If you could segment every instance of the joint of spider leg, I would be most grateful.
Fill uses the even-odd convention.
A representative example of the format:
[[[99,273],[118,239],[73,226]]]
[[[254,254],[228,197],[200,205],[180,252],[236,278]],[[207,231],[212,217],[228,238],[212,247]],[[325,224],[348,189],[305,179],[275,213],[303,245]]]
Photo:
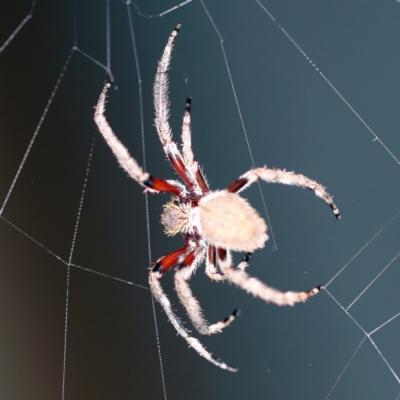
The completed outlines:
[[[320,292],[323,288],[323,286],[321,285],[318,286],[308,291],[306,291],[306,294],[310,296],[313,296]]]
[[[157,279],[161,279],[162,275],[163,277],[163,273],[162,269],[163,267],[161,263],[159,262],[158,262],[152,267],[151,271],[155,276]]]
[[[330,204],[330,206],[334,213],[337,220],[341,219],[341,217],[340,212],[335,203],[331,203],[333,204]]]
[[[181,189],[180,189],[176,186],[171,184],[168,182],[150,175],[149,176],[147,180],[143,181],[143,185],[144,185],[151,190],[158,192],[168,192],[172,193],[177,196],[177,197],[182,198],[183,194]]]
[[[239,316],[241,312],[240,309],[235,309],[231,314],[231,315],[223,319],[222,322],[225,323],[231,319],[231,317],[234,317],[235,318]]]

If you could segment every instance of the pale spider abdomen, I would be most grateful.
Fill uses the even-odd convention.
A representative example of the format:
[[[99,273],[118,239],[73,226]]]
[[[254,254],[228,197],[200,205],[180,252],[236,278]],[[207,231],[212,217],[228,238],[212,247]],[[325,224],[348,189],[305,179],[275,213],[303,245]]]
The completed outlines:
[[[199,202],[200,212],[200,223],[203,237],[215,246],[236,251],[252,252],[258,248],[262,248],[268,239],[266,223],[245,199],[236,194],[221,191],[209,195],[202,198]]]
[[[161,222],[164,226],[166,234],[170,236],[176,235],[178,232],[186,233],[190,230],[189,219],[189,207],[181,204],[176,204],[173,202],[169,202],[163,206],[163,212],[161,216]]]

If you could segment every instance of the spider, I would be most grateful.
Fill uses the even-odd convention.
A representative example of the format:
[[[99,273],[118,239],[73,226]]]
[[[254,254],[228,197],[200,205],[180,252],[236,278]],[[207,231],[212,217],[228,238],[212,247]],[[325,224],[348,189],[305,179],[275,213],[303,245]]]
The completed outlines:
[[[178,149],[177,145],[172,139],[172,132],[169,123],[168,72],[174,40],[182,24],[178,24],[170,35],[157,68],[154,84],[155,125],[166,156],[185,185],[175,180],[165,180],[157,178],[144,171],[113,132],[104,115],[107,92],[111,85],[110,81],[104,86],[95,109],[94,118],[99,130],[120,164],[129,176],[152,193],[164,192],[173,194],[172,200],[165,205],[161,218],[167,235],[182,234],[185,243],[182,248],[158,259],[149,273],[149,284],[152,294],[161,305],[176,330],[199,354],[218,367],[235,373],[237,369],[214,357],[189,331],[174,312],[170,302],[160,284],[160,279],[167,271],[176,266],[174,278],[178,296],[196,330],[202,335],[210,335],[218,332],[230,325],[238,314],[237,309],[227,318],[214,324],[209,324],[205,318],[199,303],[193,295],[189,285],[190,278],[200,264],[205,261],[205,273],[214,281],[229,281],[264,301],[282,305],[293,305],[297,302],[303,302],[320,291],[321,285],[309,291],[297,292],[282,292],[268,286],[244,272],[252,252],[263,247],[268,238],[266,223],[245,199],[238,194],[260,179],[270,183],[278,183],[311,189],[331,207],[337,219],[341,218],[340,213],[332,198],[319,183],[304,176],[283,170],[264,167],[251,169],[240,177],[225,190],[211,191],[200,167],[194,157],[191,145],[191,98],[187,98],[182,127],[182,152]],[[232,262],[231,251],[246,252],[243,260],[235,269]]]

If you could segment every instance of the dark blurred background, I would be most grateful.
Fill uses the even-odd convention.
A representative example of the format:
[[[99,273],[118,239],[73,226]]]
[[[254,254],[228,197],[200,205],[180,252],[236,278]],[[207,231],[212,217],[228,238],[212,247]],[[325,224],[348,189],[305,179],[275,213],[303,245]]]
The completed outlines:
[[[394,319],[370,336],[377,347],[365,336],[400,312],[400,258],[388,265],[399,253],[400,218],[391,219],[399,210],[400,112],[400,3],[395,1],[201,1],[195,0],[159,18],[158,14],[176,5],[176,1],[137,1],[138,13],[133,4],[110,0],[110,65],[115,80],[107,106],[107,117],[117,135],[143,165],[139,85],[128,16],[130,8],[142,83],[146,169],[159,178],[174,179],[176,175],[166,161],[153,124],[152,84],[157,64],[170,32],[179,21],[183,24],[174,49],[170,74],[171,125],[178,142],[186,96],[192,96],[193,147],[213,189],[224,188],[253,165],[244,135],[246,131],[255,165],[285,168],[308,176],[326,185],[343,214],[338,223],[329,208],[309,191],[276,185],[261,184],[273,234],[265,249],[254,254],[248,272],[281,290],[303,290],[327,283],[346,265],[345,269],[316,297],[291,309],[268,305],[228,284],[211,283],[200,268],[191,283],[208,319],[214,323],[239,306],[243,314],[223,334],[199,338],[215,356],[240,368],[236,375],[220,370],[198,356],[174,330],[158,303],[155,307],[167,399],[398,399],[400,391],[400,318]],[[125,175],[95,128],[92,111],[107,76],[107,36],[106,1],[36,1],[32,17],[0,54],[0,201],[4,206],[0,227],[0,399],[165,399],[150,291],[125,282],[146,286],[149,263],[146,210],[142,188]],[[166,238],[158,218],[169,195],[148,196],[151,255],[152,262],[183,245],[180,237]],[[32,0],[2,0],[0,4],[0,46],[30,12]],[[171,272],[161,281],[180,317],[187,320],[174,291]],[[243,193],[266,219],[259,188],[255,185]],[[12,191],[9,190],[34,135],[35,139]],[[384,270],[347,312],[343,311]],[[90,154],[91,160],[82,204],[81,199]],[[83,268],[71,267],[68,275],[68,262]]]

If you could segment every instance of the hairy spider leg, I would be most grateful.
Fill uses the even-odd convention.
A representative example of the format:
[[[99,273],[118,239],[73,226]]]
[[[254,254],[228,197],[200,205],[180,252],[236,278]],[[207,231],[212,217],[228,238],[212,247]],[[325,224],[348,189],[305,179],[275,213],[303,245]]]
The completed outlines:
[[[168,298],[165,294],[160,284],[159,279],[153,271],[151,271],[149,276],[149,280],[150,288],[152,293],[156,299],[162,306],[170,321],[173,325],[178,333],[187,341],[188,345],[198,352],[198,354],[208,360],[208,361],[222,369],[232,372],[237,372],[237,368],[232,367],[228,365],[225,362],[215,359],[211,353],[206,350],[199,340],[191,336],[189,331],[185,328],[180,320],[173,311],[171,304]]]
[[[182,261],[187,254],[190,247],[189,244],[186,243],[182,248],[160,258],[156,263],[152,269],[153,273],[158,273],[158,275],[161,279],[162,274],[169,270],[172,267]]]
[[[111,85],[109,81],[104,87],[101,93],[95,110],[95,114],[94,118],[100,132],[122,167],[129,175],[132,178],[141,185],[153,192],[167,192],[175,194],[180,198],[186,194],[186,189],[178,182],[170,180],[166,181],[155,177],[144,171],[133,157],[132,157],[127,149],[116,136],[112,130],[105,117],[105,105],[107,92]]]
[[[250,276],[242,269],[233,269],[233,264],[230,252],[224,249],[218,248],[219,265],[221,270],[227,278],[230,281],[254,296],[262,299],[268,303],[270,302],[280,306],[288,305],[292,306],[298,302],[305,302],[310,297],[318,293],[322,289],[322,285],[311,290],[302,292],[294,292],[290,291],[286,292],[282,292],[278,290],[268,286],[256,278]]]
[[[246,189],[253,183],[261,179],[268,183],[279,183],[313,190],[316,196],[323,199],[331,208],[337,219],[340,219],[340,212],[336,205],[333,201],[333,197],[326,191],[324,186],[313,180],[303,175],[278,169],[272,169],[265,167],[252,169],[241,176],[227,188],[228,192],[234,193],[238,193]]]
[[[176,143],[172,141],[172,131],[169,122],[168,77],[167,72],[170,66],[171,54],[173,47],[173,43],[179,31],[181,24],[178,24],[172,32],[164,49],[161,59],[159,60],[154,82],[153,86],[155,117],[155,125],[165,152],[172,165],[181,177],[191,189],[193,186],[193,177],[189,176],[187,168],[183,159],[177,147]]]
[[[190,251],[185,258],[180,264],[177,271],[175,273],[175,285],[178,296],[182,304],[185,308],[192,323],[198,332],[204,335],[210,335],[218,332],[222,332],[223,329],[231,324],[235,318],[239,314],[238,310],[234,310],[228,317],[214,324],[209,325],[203,314],[203,311],[197,299],[193,295],[188,282],[200,263],[202,262],[205,256],[206,249],[202,248],[203,249]]]
[[[192,297],[189,285],[186,289],[190,292],[182,294],[185,289],[185,284],[181,285],[181,281],[178,274],[182,271],[188,272],[189,278],[197,266],[204,254],[198,254],[196,259],[196,253],[193,249],[191,252],[189,244],[185,244],[182,248],[158,260],[156,264],[149,273],[149,282],[150,288],[157,301],[161,304],[170,321],[181,336],[186,340],[190,347],[192,347],[202,356],[215,365],[221,368],[235,373],[237,369],[229,366],[225,363],[214,358],[203,346],[198,339],[192,337],[189,330],[185,328],[178,316],[173,312],[171,304],[168,298],[161,287],[160,280],[164,273],[173,266],[179,263],[181,269],[177,271],[178,279],[177,291],[180,298],[183,296],[183,301],[181,300],[192,320],[199,321],[191,314],[194,310],[189,307],[193,306],[193,301],[198,301]],[[230,324],[238,313],[234,312],[226,319],[210,326],[210,331],[206,334],[211,334],[219,331]],[[202,311],[199,306],[196,310],[202,317]],[[190,314],[188,308],[190,308]],[[189,295],[190,299],[187,297]]]
[[[183,156],[187,166],[191,170],[191,174],[196,177],[195,178],[203,194],[208,192],[209,188],[208,184],[200,167],[198,163],[194,158],[192,147],[191,138],[191,97],[188,97],[186,102],[185,111],[183,119],[182,130],[182,150]]]
[[[172,131],[169,122],[169,106],[168,93],[169,85],[167,72],[169,68],[171,59],[171,54],[173,47],[173,43],[182,24],[178,24],[172,32],[165,47],[161,58],[158,63],[157,70],[155,77],[153,88],[154,99],[155,117],[154,122],[165,153],[174,168],[190,189],[195,191],[199,194],[202,193],[193,168],[188,167],[187,163],[181,154],[176,144],[172,139]],[[185,149],[187,152],[187,145]]]

